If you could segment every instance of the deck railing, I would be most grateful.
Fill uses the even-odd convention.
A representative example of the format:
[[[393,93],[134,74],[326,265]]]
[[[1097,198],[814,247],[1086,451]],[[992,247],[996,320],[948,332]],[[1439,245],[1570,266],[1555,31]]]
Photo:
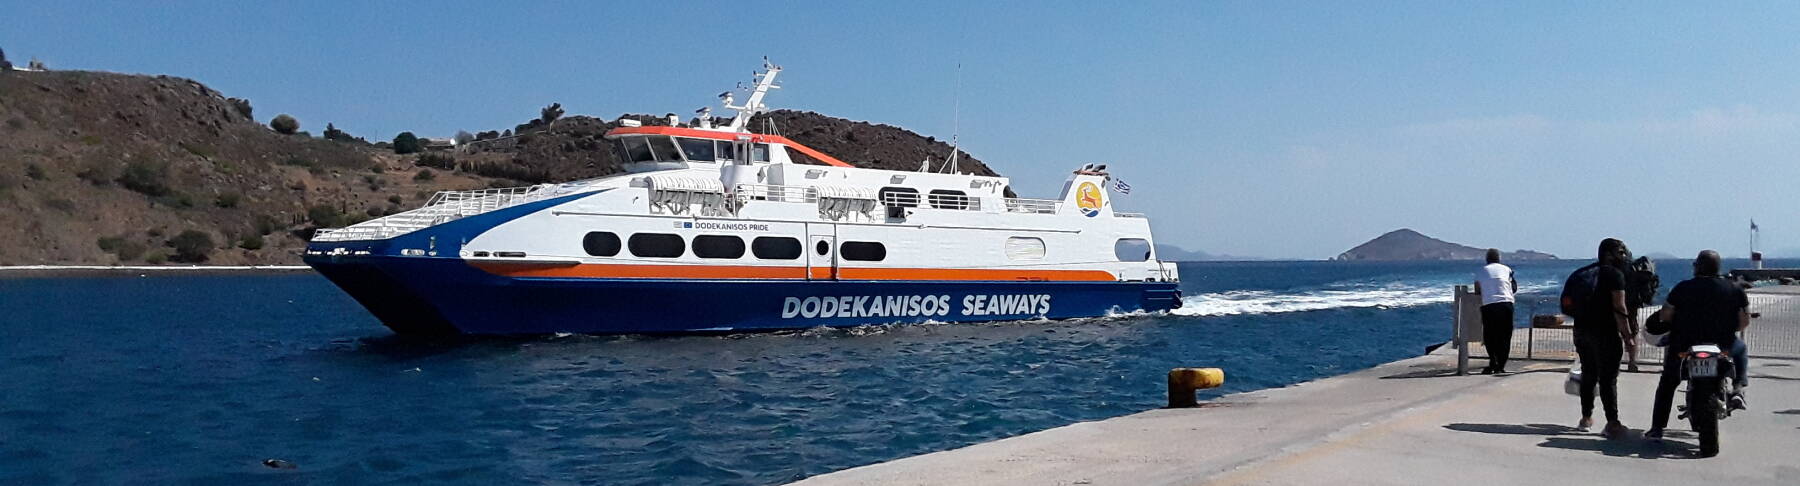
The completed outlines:
[[[1007,212],[1043,214],[1055,214],[1059,212],[1061,201],[1056,200],[1040,199],[1008,198],[1003,200],[1005,201],[1005,207]]]
[[[570,193],[572,186],[544,184],[533,186],[485,189],[464,191],[441,191],[433,195],[423,207],[370,220],[342,228],[332,229],[321,228],[314,233],[312,241],[344,241],[386,239],[449,221],[515,205]]]
[[[756,201],[769,201],[810,203],[817,202],[818,198],[817,191],[810,187],[800,186],[755,184],[738,184],[735,189],[736,198],[739,202]]]

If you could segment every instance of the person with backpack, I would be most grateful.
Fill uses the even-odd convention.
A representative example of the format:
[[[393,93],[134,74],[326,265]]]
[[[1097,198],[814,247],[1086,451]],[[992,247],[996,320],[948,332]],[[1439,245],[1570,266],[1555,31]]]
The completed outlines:
[[[1629,430],[1618,418],[1617,378],[1619,373],[1619,363],[1626,347],[1635,347],[1635,336],[1631,331],[1631,312],[1626,300],[1626,280],[1623,270],[1630,263],[1630,252],[1622,241],[1614,238],[1608,238],[1600,242],[1597,262],[1576,270],[1565,283],[1561,300],[1562,312],[1575,318],[1574,343],[1580,359],[1581,372],[1579,385],[1582,416],[1577,428],[1582,431],[1590,431],[1593,425],[1592,415],[1596,393],[1601,400],[1608,423],[1602,434],[1614,439],[1623,437]]]
[[[1517,285],[1513,269],[1500,263],[1501,255],[1500,250],[1489,248],[1486,253],[1486,265],[1476,275],[1475,289],[1482,299],[1480,310],[1483,328],[1483,344],[1489,355],[1489,365],[1483,370],[1483,374],[1494,374],[1504,372],[1504,367],[1509,357],[1514,323],[1514,305]]]

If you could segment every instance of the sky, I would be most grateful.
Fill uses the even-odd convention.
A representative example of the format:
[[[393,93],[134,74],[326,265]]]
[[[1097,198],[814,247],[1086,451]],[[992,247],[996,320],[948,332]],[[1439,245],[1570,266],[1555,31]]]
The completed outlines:
[[[946,140],[956,134],[964,149],[1010,178],[1023,197],[1054,197],[1068,171],[1085,163],[1105,163],[1133,188],[1116,206],[1150,214],[1157,241],[1208,252],[1271,258],[1327,258],[1388,231],[1404,227],[1472,246],[1543,250],[1569,258],[1591,258],[1600,238],[1621,237],[1637,251],[1688,255],[1707,247],[1737,258],[1748,253],[1750,220],[1762,227],[1762,249],[1771,256],[1800,256],[1800,5],[1790,2],[797,2],[313,2],[57,2],[1,0],[0,48],[18,65],[35,56],[50,67],[182,76],[252,102],[259,120],[287,112],[316,134],[327,124],[376,141],[407,130],[427,136],[509,128],[557,101],[571,114],[690,113],[750,76],[765,55],[786,68],[768,105],[899,126]]]

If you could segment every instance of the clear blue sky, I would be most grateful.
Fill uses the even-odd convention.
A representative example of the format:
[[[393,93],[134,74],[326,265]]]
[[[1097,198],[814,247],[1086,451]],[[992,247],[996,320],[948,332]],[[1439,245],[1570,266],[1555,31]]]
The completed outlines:
[[[1150,213],[1160,241],[1212,252],[1268,257],[1324,258],[1400,226],[1469,245],[1546,250],[1569,257],[1590,257],[1600,237],[1621,236],[1639,250],[1688,254],[1709,246],[1736,257],[1746,253],[1748,220],[1755,217],[1773,254],[1800,254],[1800,4],[1637,2],[1186,2],[1118,4],[1107,2],[579,2],[512,6],[391,2],[53,2],[4,0],[0,45],[17,64],[36,56],[53,67],[187,76],[253,102],[259,119],[290,112],[315,134],[329,121],[356,135],[387,140],[402,129],[433,136],[513,126],[554,100],[573,114],[688,113],[748,76],[765,54],[788,69],[771,105],[896,125],[945,139],[951,136],[958,64],[962,65],[960,134],[965,148],[1010,177],[1025,196],[1052,196],[1070,167],[1104,161],[1135,188],[1119,205]]]

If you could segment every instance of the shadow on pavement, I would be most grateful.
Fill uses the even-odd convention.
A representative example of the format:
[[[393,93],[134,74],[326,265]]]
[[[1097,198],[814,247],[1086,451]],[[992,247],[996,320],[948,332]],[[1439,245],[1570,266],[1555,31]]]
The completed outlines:
[[[1577,429],[1563,425],[1547,424],[1490,424],[1468,423],[1453,423],[1442,427],[1456,431],[1516,435],[1561,435],[1578,433]]]
[[[1660,441],[1642,440],[1635,430],[1628,439],[1612,440],[1599,437],[1586,436],[1582,437],[1549,437],[1539,444],[1540,447],[1597,452],[1613,457],[1634,457],[1644,459],[1693,459],[1697,446],[1681,442],[1676,442],[1665,439]]]
[[[1383,379],[1406,379],[1449,377],[1456,376],[1454,368],[1445,368],[1405,372],[1379,377]],[[1562,368],[1552,368],[1532,369],[1516,371],[1506,371],[1492,376],[1500,377],[1538,373],[1566,373],[1570,370],[1565,367]],[[1469,375],[1473,376],[1482,374],[1479,369],[1471,369]]]

